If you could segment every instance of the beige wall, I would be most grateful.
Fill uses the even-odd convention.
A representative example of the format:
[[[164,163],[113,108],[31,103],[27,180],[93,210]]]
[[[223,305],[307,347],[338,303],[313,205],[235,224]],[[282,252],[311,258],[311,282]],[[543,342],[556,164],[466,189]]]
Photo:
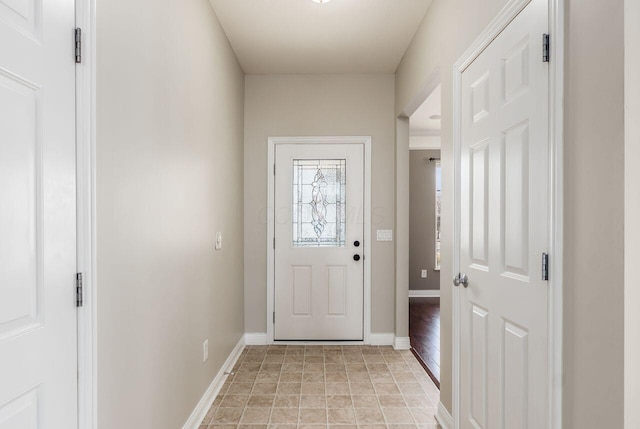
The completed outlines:
[[[434,0],[403,59],[396,73],[396,115],[411,114],[405,110],[411,106],[415,109],[424,99],[415,100],[425,93],[425,88],[430,85],[439,69],[442,88],[442,167],[443,191],[442,208],[441,316],[441,401],[448,410],[452,411],[452,307],[451,280],[453,276],[452,260],[453,216],[453,177],[452,114],[453,110],[452,97],[453,92],[452,81],[453,64],[500,10],[507,0]],[[399,143],[408,150],[408,141]]]
[[[410,199],[409,278],[409,290],[440,290],[440,271],[435,270],[435,233],[436,163],[428,160],[432,158],[440,158],[440,150],[411,150],[410,155]],[[423,269],[427,270],[427,279],[422,278],[420,273]]]
[[[363,135],[372,136],[372,229],[379,229],[394,229],[394,223],[394,117],[393,113],[394,93],[394,75],[246,75],[245,102],[245,247],[245,324],[247,332],[266,333],[266,318],[267,180],[267,138],[273,136],[323,136]],[[372,333],[394,333],[394,243],[372,241]]]
[[[243,332],[243,201],[239,196],[243,191],[243,74],[208,1],[98,0],[97,43],[97,253],[98,297],[98,417],[100,429],[128,428],[171,429],[181,428]],[[213,251],[215,231],[224,232],[223,250]],[[208,337],[210,348],[209,362],[202,363],[202,343]]]
[[[640,366],[640,312],[640,289],[637,284],[640,277],[639,263],[640,259],[640,169],[637,164],[640,159],[640,2],[632,0],[625,0],[625,103],[626,107],[625,126],[625,252],[625,410],[625,429],[634,429],[640,427]]]
[[[622,0],[603,2],[595,0],[567,0],[567,40],[565,126],[565,292],[565,366],[564,419],[566,428],[621,427],[623,397],[622,346],[623,327],[622,272],[623,207],[622,66]],[[451,313],[452,199],[452,64],[505,4],[505,0],[476,1],[470,0],[435,0],[396,73],[396,114],[406,113],[407,106],[416,106],[415,97],[422,93],[431,73],[440,66],[442,80],[443,252],[441,290],[441,371],[441,400],[448,410],[452,409],[451,366],[452,350]]]
[[[623,309],[623,220],[624,185],[623,38],[623,0],[569,0],[567,4],[566,35],[564,177],[565,181],[564,290],[564,382],[564,428],[623,428]],[[593,61],[604,57],[606,61]],[[593,31],[598,28],[607,30]]]
[[[395,307],[395,336],[400,337],[409,337],[409,239],[410,235],[409,226],[409,199],[410,175],[409,167],[410,157],[409,147],[410,135],[410,120],[406,115],[397,117],[396,126],[395,165],[404,167],[396,170],[395,212],[396,216],[395,247],[395,262],[396,266],[395,281],[395,296],[396,300]]]

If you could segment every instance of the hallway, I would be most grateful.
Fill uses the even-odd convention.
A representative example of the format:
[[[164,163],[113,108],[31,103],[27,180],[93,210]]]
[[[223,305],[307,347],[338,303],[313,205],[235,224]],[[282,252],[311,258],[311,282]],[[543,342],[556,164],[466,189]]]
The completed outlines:
[[[390,347],[364,346],[276,346],[248,346],[243,352],[234,368],[234,375],[228,378],[199,429],[214,428],[285,428],[334,427],[339,429],[356,428],[409,428],[435,429],[439,427],[434,417],[440,393],[410,351],[398,351]]]
[[[575,429],[640,427],[640,394],[638,292],[634,292],[639,244],[640,179],[631,162],[640,156],[640,87],[636,24],[633,0],[182,0],[117,2],[104,0],[0,0],[0,415],[0,428],[95,429],[300,429],[308,427],[442,429],[494,428]],[[610,369],[605,379],[592,376],[603,367]]]

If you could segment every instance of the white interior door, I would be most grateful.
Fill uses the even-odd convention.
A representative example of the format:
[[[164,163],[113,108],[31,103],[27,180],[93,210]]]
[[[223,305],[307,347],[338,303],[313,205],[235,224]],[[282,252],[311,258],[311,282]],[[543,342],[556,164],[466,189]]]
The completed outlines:
[[[541,277],[541,256],[548,249],[549,229],[548,219],[549,207],[548,64],[542,61],[542,35],[547,32],[547,0],[533,0],[462,74],[460,189],[460,270],[468,279],[468,287],[459,284],[461,294],[460,323],[461,328],[460,409],[461,428],[543,429],[548,427],[548,285]]]
[[[363,340],[364,259],[364,146],[360,144],[276,144],[275,191],[275,313],[274,340]]]
[[[76,247],[75,124],[75,65],[73,52],[74,0],[0,0],[0,429],[71,429],[77,427],[77,357],[75,291]]]

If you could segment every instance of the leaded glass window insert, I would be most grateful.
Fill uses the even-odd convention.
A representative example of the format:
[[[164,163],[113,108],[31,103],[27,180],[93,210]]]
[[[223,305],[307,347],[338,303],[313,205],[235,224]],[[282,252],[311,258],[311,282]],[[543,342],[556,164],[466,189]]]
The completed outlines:
[[[293,242],[293,247],[344,247],[346,238],[346,160],[296,160],[293,163],[293,208],[292,212]]]

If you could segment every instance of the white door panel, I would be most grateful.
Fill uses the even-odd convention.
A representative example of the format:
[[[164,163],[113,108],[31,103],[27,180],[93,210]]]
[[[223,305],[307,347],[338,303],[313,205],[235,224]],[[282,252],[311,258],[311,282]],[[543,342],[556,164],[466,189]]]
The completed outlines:
[[[469,277],[469,288],[461,288],[461,428],[546,429],[548,404],[547,283],[541,280],[540,260],[548,245],[548,65],[542,62],[542,35],[547,32],[547,5],[545,0],[533,0],[471,64],[462,74],[462,114],[460,174],[460,271]]]
[[[75,66],[73,54],[74,0],[55,0],[44,3],[40,0],[0,0],[0,429],[31,428],[69,429],[77,427],[77,366],[76,311],[74,303],[74,288],[76,261],[75,112]]]
[[[289,144],[276,146],[275,206],[276,210],[275,235],[275,340],[363,340],[363,259],[354,260],[355,253],[363,258],[364,220],[364,147],[358,144]]]

